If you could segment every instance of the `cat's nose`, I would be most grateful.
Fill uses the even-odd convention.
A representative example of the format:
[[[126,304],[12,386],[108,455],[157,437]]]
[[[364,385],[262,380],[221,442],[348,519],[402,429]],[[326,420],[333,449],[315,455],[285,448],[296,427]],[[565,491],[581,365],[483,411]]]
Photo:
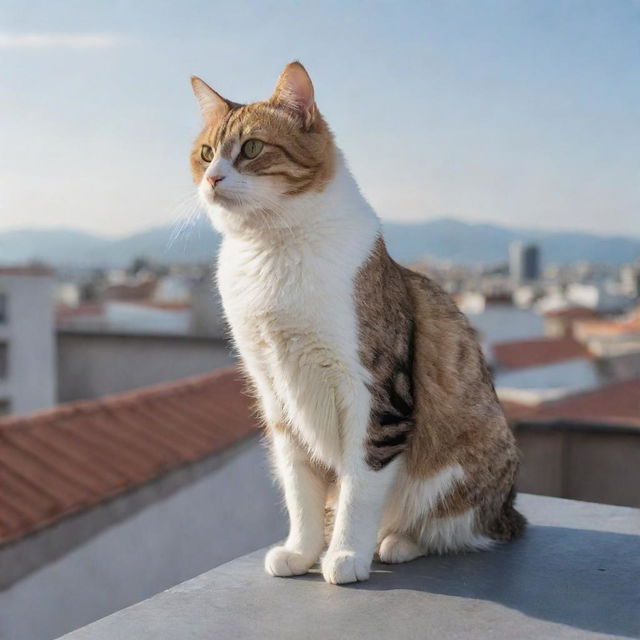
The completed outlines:
[[[208,175],[207,180],[212,187],[213,188],[215,188],[218,183],[224,179],[224,176],[216,175],[212,175],[214,176],[209,176]]]

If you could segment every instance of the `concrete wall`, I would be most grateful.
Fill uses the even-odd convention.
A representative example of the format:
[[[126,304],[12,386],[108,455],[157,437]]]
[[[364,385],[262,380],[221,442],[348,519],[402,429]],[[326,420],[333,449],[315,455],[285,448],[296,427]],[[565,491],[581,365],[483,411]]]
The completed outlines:
[[[522,463],[518,484],[519,490],[530,493],[624,506],[640,507],[640,429],[628,427],[613,427],[555,423],[545,424],[525,423],[516,426],[516,435],[522,454]]]
[[[10,413],[26,413],[53,406],[56,399],[55,355],[53,304],[54,281],[52,276],[44,275],[16,275],[0,273],[0,292],[7,297],[7,322],[0,325],[0,341],[8,345],[8,357],[7,378],[0,380],[0,400],[9,402]]]
[[[131,302],[116,300],[109,300],[104,303],[104,319],[110,332],[171,334],[188,335],[192,321],[190,308],[178,309],[163,309]]]
[[[231,365],[234,361],[228,342],[221,339],[189,336],[116,334],[67,330],[59,330],[57,334],[59,402],[81,399],[89,399],[158,383],[170,381],[196,374],[203,373]]]
[[[0,561],[5,572],[25,565],[24,560],[49,554],[53,559],[0,592],[0,639],[5,640],[43,640],[50,639],[143,599],[238,556],[282,538],[286,533],[286,520],[279,495],[272,483],[262,447],[257,437],[245,441],[231,451],[188,468],[188,473],[200,478],[167,492],[167,479],[156,481],[145,487],[85,512],[80,518],[67,519],[58,526],[2,550]],[[97,526],[103,527],[100,532],[60,555],[60,545],[72,545]],[[128,512],[135,503],[141,508],[134,515]]]

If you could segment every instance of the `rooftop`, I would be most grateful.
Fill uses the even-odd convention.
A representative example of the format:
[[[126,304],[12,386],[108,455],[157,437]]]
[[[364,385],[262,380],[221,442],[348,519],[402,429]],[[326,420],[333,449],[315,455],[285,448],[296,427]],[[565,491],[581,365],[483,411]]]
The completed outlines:
[[[623,320],[580,320],[578,325],[581,337],[609,337],[640,333],[640,318],[636,317],[630,317]]]
[[[537,418],[561,417],[570,420],[578,421],[599,422],[627,425],[631,427],[640,427],[640,378],[635,378],[630,380],[608,384],[593,390],[576,394],[560,400],[545,403],[536,410],[533,417]],[[531,414],[521,417],[532,417]]]
[[[514,369],[537,366],[546,365],[573,359],[593,359],[593,355],[583,344],[569,337],[559,338],[539,338],[498,343],[493,345],[493,354],[497,363],[501,366],[510,369]]]
[[[548,318],[558,318],[572,320],[592,319],[601,318],[601,314],[590,308],[578,306],[572,306],[545,312],[544,316]]]
[[[517,502],[531,523],[523,538],[488,552],[424,558],[402,565],[375,565],[369,582],[339,587],[326,584],[315,568],[310,575],[279,580],[265,575],[262,564],[265,549],[238,559],[63,637],[67,640],[118,640],[125,637],[140,640],[181,640],[188,638],[344,639],[353,640],[377,638],[430,639],[570,639],[637,638],[640,634],[640,608],[638,585],[640,570],[640,510],[527,495],[520,495]]]
[[[0,276],[36,276],[34,277],[51,276],[54,274],[53,270],[46,267],[38,266],[24,266],[4,267],[0,266]]]
[[[640,427],[640,377],[628,380],[611,383],[592,390],[576,393],[557,400],[535,403],[528,403],[501,399],[502,406],[509,421],[547,419],[562,419],[567,421],[627,426],[631,428]]]
[[[0,419],[0,545],[15,540],[55,522],[65,516],[79,511],[154,479],[169,470],[215,453],[255,431],[255,426],[237,369],[227,369],[167,384],[158,385],[93,401],[74,402],[31,415]]]

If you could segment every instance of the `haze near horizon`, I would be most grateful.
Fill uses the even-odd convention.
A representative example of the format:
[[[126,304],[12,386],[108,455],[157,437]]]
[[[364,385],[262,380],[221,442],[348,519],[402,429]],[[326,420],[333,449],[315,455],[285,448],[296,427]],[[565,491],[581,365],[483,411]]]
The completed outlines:
[[[199,74],[226,97],[243,102],[267,98],[283,65],[299,58],[313,77],[318,105],[330,124],[366,196],[384,220],[414,222],[443,217],[520,227],[562,229],[640,236],[640,1],[610,3],[570,0],[526,2],[324,3],[317,7],[291,2],[165,3],[160,11],[148,0],[132,5],[65,0],[55,4],[0,0],[3,18],[0,28],[0,118],[0,229],[69,227],[109,236],[121,236],[171,222],[190,209],[193,192],[186,155],[201,123],[187,78]]]

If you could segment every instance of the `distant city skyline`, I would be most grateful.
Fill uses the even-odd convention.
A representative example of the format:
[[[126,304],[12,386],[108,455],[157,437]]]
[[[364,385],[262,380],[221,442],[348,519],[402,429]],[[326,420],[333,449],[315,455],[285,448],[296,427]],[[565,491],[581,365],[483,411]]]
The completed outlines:
[[[0,229],[68,227],[116,237],[172,222],[191,208],[193,193],[186,155],[201,123],[187,79],[197,73],[228,98],[243,102],[267,98],[283,65],[300,58],[314,79],[319,108],[327,118],[366,196],[384,220],[413,222],[442,217],[531,228],[570,229],[640,237],[640,0],[601,3],[594,0],[384,2],[327,2],[316,5],[290,2],[173,2],[104,3],[69,0],[53,3],[0,0],[0,122]]]

